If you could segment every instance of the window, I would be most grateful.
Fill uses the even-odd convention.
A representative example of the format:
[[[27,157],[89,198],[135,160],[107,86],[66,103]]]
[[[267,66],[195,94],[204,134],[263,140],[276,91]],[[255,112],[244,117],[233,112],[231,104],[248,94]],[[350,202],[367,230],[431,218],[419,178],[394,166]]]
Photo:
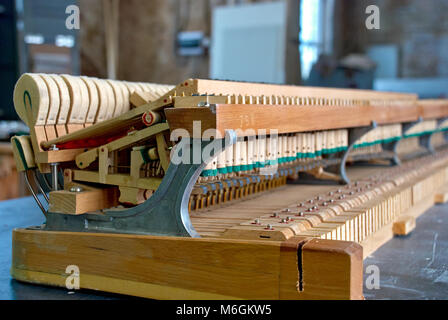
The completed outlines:
[[[299,37],[300,43],[299,47],[301,64],[302,79],[306,80],[310,73],[312,66],[318,59],[320,54],[330,54],[332,50],[332,34],[333,12],[334,0],[301,0],[300,9],[300,33]]]

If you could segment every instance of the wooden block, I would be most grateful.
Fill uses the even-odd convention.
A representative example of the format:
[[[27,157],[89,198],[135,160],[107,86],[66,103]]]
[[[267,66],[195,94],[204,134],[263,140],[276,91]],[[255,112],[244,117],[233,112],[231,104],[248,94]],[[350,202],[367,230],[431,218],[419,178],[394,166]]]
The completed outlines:
[[[121,187],[119,188],[120,192],[119,202],[125,204],[137,205],[143,203],[146,199],[147,201],[146,195],[145,197],[146,190],[142,189],[125,187]]]
[[[45,164],[57,162],[66,162],[75,161],[77,155],[78,155],[84,152],[84,149],[66,149],[64,150],[39,152],[36,156],[36,161],[39,163]]]
[[[440,191],[440,192],[435,194],[434,202],[437,204],[444,204],[444,203],[448,202],[448,189],[446,188],[445,188]]]
[[[393,227],[393,231],[394,235],[403,236],[407,235],[415,229],[416,225],[416,220],[414,217],[410,216],[406,216],[402,217],[398,220],[394,222]]]
[[[116,206],[118,205],[118,188],[104,188],[100,189],[94,188],[88,188],[82,185],[83,191],[79,192],[72,192],[68,190],[54,191],[50,192],[49,196],[50,200],[50,206],[49,211],[58,213],[73,214],[82,214]],[[66,187],[70,188],[70,185]]]
[[[356,300],[363,299],[363,247],[353,242],[336,241],[316,239],[312,239],[302,246],[302,251],[303,293],[305,299],[345,299]]]

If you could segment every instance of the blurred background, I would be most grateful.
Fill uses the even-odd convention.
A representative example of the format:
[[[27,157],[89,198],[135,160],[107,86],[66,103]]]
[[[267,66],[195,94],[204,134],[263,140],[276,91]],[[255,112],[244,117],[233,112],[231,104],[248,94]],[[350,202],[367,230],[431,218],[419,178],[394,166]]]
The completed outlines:
[[[188,78],[205,78],[319,86],[358,88],[418,93],[423,98],[448,97],[448,20],[444,18],[448,12],[448,0],[275,0],[12,0],[0,0],[0,200],[25,195],[19,176],[15,173],[9,142],[10,136],[28,130],[18,119],[14,110],[12,96],[15,83],[20,75],[25,72],[82,74],[96,77],[132,81],[176,84]],[[377,28],[368,28],[365,24],[374,11],[365,12],[373,4],[378,10]]]

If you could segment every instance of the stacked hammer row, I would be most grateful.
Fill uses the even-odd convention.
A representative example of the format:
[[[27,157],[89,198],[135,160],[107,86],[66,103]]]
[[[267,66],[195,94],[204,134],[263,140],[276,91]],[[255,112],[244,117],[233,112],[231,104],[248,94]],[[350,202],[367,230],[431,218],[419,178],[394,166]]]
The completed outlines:
[[[47,126],[46,131],[48,140],[73,132],[96,123],[116,117],[130,110],[131,106],[130,99],[131,94],[136,91],[149,92],[155,100],[170,90],[173,86],[145,83],[137,83],[94,78],[84,76],[80,77],[68,75],[42,74],[24,74],[17,83],[14,96],[14,103],[21,119],[29,126]]]
[[[227,148],[212,160],[206,167],[202,173],[202,177],[215,177],[220,175],[227,178],[229,174],[236,175],[250,172],[257,173],[261,173],[265,167],[286,165],[298,162],[307,161],[311,159],[318,159],[330,154],[335,154],[347,150],[349,144],[348,137],[348,130],[333,130],[329,131],[324,131],[307,133],[285,134],[276,136],[240,138],[233,146]],[[369,133],[361,139],[355,144],[355,148],[361,150],[374,145],[378,145],[400,139],[402,135],[401,129],[401,125],[396,125],[380,126]]]

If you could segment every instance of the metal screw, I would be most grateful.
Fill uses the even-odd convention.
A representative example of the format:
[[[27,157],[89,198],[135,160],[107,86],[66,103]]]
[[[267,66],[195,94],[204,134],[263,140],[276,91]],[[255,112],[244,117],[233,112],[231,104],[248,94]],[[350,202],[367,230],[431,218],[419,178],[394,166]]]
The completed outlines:
[[[82,192],[83,190],[83,188],[78,186],[74,186],[70,188],[70,192],[75,192],[73,193]]]
[[[284,212],[289,212],[292,210],[288,208],[287,208],[282,211]]]
[[[279,214],[276,212],[275,211],[272,215],[272,217],[275,217],[273,218],[278,217]]]
[[[260,224],[260,220],[259,219],[255,219],[253,223],[254,224],[258,224],[256,225]]]
[[[304,212],[300,211],[302,212],[298,212],[297,215],[297,216],[302,217],[304,216]]]
[[[273,230],[273,227],[269,224],[268,223],[265,229],[268,230]]]
[[[210,105],[208,102],[202,101],[200,102],[199,102],[197,106],[200,107],[209,107]]]

